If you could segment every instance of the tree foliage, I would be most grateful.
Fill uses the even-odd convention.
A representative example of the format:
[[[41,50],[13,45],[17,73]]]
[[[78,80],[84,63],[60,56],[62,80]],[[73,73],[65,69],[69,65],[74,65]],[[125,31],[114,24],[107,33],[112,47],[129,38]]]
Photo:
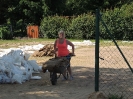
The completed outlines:
[[[85,13],[92,12],[90,11],[95,11],[96,8],[99,7],[103,9],[107,9],[113,8],[117,6],[120,6],[127,2],[129,3],[131,0],[126,1],[124,0],[0,0],[0,16],[1,14],[0,21],[1,22],[0,24],[2,24],[9,19],[13,21],[17,21],[21,19],[26,22],[29,23],[33,23],[39,25],[42,18],[46,16],[57,15],[55,14],[65,16],[79,15]]]
[[[123,4],[132,2],[132,0],[94,0],[0,0],[0,25],[5,24],[11,24],[13,28],[14,35],[16,35],[16,33],[20,33],[23,34],[27,25],[40,25],[41,22],[44,17],[56,15],[63,16],[75,16],[85,13],[95,12],[95,9],[99,8],[102,9],[113,9],[116,7],[121,7]]]

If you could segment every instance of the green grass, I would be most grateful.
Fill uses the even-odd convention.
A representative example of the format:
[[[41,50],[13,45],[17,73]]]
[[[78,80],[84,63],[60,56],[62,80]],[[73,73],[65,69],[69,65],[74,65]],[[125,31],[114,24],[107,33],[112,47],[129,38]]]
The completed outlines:
[[[32,43],[37,42],[43,43],[41,42],[46,43],[44,42],[48,43],[51,42],[49,43],[53,42],[52,43],[56,40],[55,39],[51,39],[37,38],[24,38],[22,39],[7,40],[0,40],[0,45],[5,44],[20,43],[21,44],[31,43],[34,42]],[[101,40],[99,41],[100,45],[101,46],[115,46],[114,42],[110,40]],[[119,46],[124,46],[122,45],[127,46],[133,46],[133,44],[130,42],[128,42],[116,41]],[[67,39],[73,42],[81,42],[85,40],[79,39],[80,40],[76,39]],[[95,42],[95,40],[91,40],[89,41]]]
[[[99,44],[100,42],[100,46],[116,46],[114,42],[110,40],[100,40]],[[116,40],[117,45],[120,46],[133,46],[133,42],[129,41],[131,42],[124,42],[120,40]]]
[[[53,39],[36,39],[30,38],[32,39],[28,39],[24,38],[26,39],[21,39],[7,40],[0,40],[0,44],[4,44],[9,43],[9,44],[14,43],[21,43],[34,42],[44,42],[42,41],[46,42],[44,41],[49,41],[53,42],[55,40]]]
[[[0,48],[5,48],[16,47],[26,45],[31,45],[42,44],[46,45],[45,44],[55,43],[53,42],[57,39],[51,39],[37,38],[25,38],[19,39],[21,38],[15,38],[17,39],[9,40],[0,40]],[[69,39],[69,40],[73,42],[76,41],[74,42],[79,41],[77,42],[81,41],[82,43],[83,40]]]
[[[55,40],[56,39],[51,39],[37,38],[24,38],[22,39],[7,40],[0,40],[0,45],[5,44],[19,43],[23,43],[22,44],[26,43],[30,42],[28,43],[33,42],[54,42]],[[71,41],[76,41],[74,42],[79,41],[80,42],[81,41],[82,43],[83,40],[69,39]]]

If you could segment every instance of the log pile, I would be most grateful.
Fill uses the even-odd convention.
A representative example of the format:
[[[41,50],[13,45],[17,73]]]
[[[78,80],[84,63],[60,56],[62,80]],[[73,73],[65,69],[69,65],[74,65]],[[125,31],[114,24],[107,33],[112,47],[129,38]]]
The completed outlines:
[[[37,57],[50,56],[54,56],[54,44],[48,44],[46,45],[42,48],[40,50],[36,51],[32,54],[33,57]]]

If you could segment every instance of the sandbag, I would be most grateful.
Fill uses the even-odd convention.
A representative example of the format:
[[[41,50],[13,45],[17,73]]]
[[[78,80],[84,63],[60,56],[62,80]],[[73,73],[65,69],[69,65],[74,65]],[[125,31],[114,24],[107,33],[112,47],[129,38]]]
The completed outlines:
[[[46,70],[50,71],[48,72],[53,72],[62,73],[64,70],[69,64],[69,60],[65,57],[60,57],[62,58],[52,58],[47,61],[43,63],[42,68],[42,69],[45,74]]]

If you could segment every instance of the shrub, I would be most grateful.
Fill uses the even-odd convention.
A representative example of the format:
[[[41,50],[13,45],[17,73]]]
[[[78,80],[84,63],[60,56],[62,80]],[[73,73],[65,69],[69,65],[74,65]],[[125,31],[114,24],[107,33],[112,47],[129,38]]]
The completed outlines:
[[[132,40],[133,38],[133,30],[132,26],[133,27],[132,23],[133,21],[133,16],[132,12],[133,8],[132,9],[133,3],[131,7],[130,5],[125,5],[121,8],[116,8],[113,10],[109,10],[105,11],[102,15],[102,18],[106,24],[111,34],[113,34],[114,38],[118,40],[124,40],[125,38],[125,40],[129,39],[127,40]],[[101,37],[105,39],[110,38],[110,37],[105,29],[103,25],[100,25],[101,33]]]
[[[69,22],[68,18],[64,17],[60,17],[56,15],[56,16],[51,17],[53,16],[46,17],[42,20],[40,28],[41,33],[43,33],[45,39],[46,38],[55,38],[59,35],[57,35],[59,30],[64,29],[62,30],[67,31],[68,25],[69,27]]]
[[[74,16],[70,18],[68,17],[64,17],[56,15],[57,16],[52,16],[46,17],[42,20],[41,24],[40,29],[43,34],[45,38],[56,38],[59,30],[62,29],[66,32],[66,36],[67,38],[78,39],[95,39],[95,17],[93,14],[90,13],[86,14],[79,15],[76,17]],[[120,40],[132,40],[133,38],[133,7],[133,3],[129,5],[125,5],[120,8],[114,8],[113,10],[109,10],[103,11],[102,15],[101,19],[102,18],[104,22],[107,26],[108,29],[115,39]],[[101,38],[106,39],[112,39],[110,35],[107,32],[105,27],[100,22],[100,28]]]
[[[81,15],[73,19],[72,20],[72,21],[69,28],[69,34],[71,38],[84,39],[93,38],[94,30],[94,16],[90,14],[84,14],[82,15]]]
[[[0,39],[12,39],[12,34],[10,28],[10,26],[5,26],[7,25],[3,26],[5,25],[1,26],[0,27]]]

